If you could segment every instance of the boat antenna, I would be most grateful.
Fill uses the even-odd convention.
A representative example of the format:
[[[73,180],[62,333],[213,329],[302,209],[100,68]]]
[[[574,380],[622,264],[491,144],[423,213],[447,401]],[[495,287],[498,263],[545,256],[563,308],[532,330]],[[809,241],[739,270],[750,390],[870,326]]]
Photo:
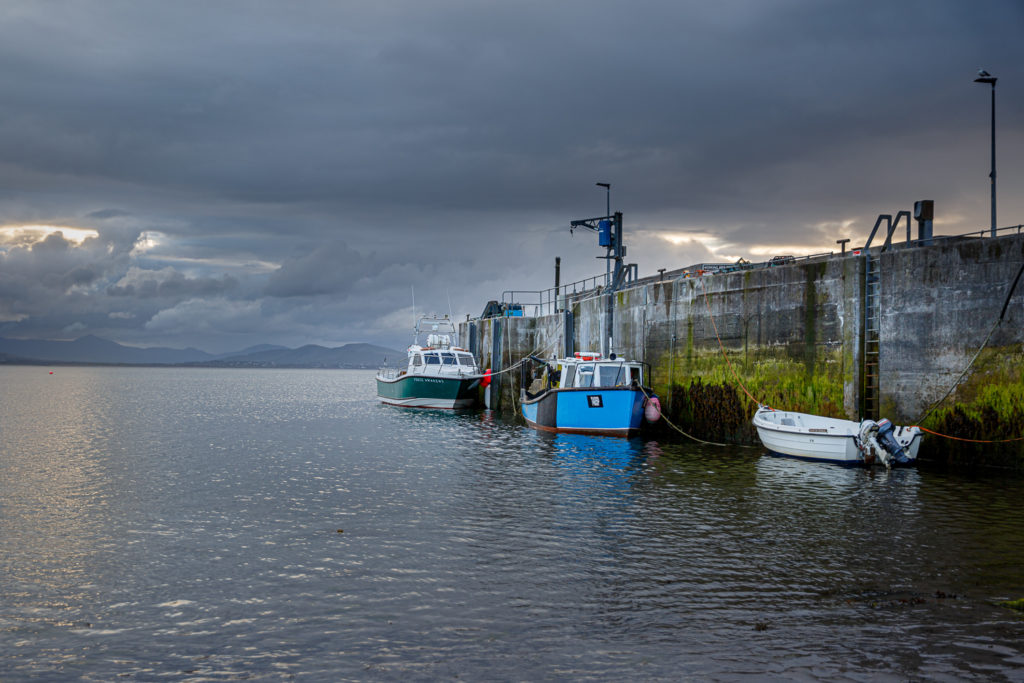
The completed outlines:
[[[446,287],[446,295],[448,303],[449,311],[449,319],[451,322],[451,326],[453,333],[453,345],[457,347],[459,342],[458,338],[458,334],[454,324],[454,317],[451,304],[450,294],[450,290]]]
[[[412,299],[412,310],[414,322],[414,332],[417,331],[418,324],[416,319],[415,304],[415,296],[414,285],[410,285],[411,289]]]

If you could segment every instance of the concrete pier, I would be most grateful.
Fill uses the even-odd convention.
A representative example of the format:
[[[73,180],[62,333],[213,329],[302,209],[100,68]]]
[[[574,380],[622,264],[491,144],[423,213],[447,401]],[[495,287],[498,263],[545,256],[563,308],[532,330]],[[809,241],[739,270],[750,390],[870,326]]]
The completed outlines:
[[[651,363],[653,383],[668,417],[690,433],[709,440],[758,443],[749,421],[759,401],[779,408],[849,419],[883,416],[898,424],[914,424],[957,382],[952,394],[919,423],[926,429],[975,441],[954,441],[927,434],[920,457],[974,464],[1024,467],[1024,442],[974,443],[1024,436],[1024,282],[1018,284],[1001,324],[992,332],[1014,278],[1024,262],[1024,234],[992,238],[936,238],[930,245],[914,242],[859,253],[849,252],[731,273],[642,280],[635,286],[609,294],[594,290],[569,299],[564,311],[537,317],[485,318],[463,322],[462,339],[475,339],[474,350],[483,367],[506,370],[531,352],[549,358],[574,350],[605,348],[606,317],[611,310],[612,351]],[[501,374],[496,409],[513,413],[517,408],[519,372]],[[991,338],[961,381],[956,382],[991,332]],[[877,391],[870,387],[877,371]]]

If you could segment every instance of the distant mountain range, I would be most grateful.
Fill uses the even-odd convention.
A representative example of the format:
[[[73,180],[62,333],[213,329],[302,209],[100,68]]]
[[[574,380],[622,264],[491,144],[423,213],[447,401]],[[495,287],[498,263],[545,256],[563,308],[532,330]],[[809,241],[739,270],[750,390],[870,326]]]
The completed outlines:
[[[215,355],[195,348],[177,349],[162,347],[139,348],[126,346],[90,335],[71,341],[0,339],[0,363],[16,364],[77,363],[146,365],[180,365],[216,367],[281,368],[376,368],[384,363],[384,358],[404,358],[404,352],[364,343],[353,343],[334,348],[310,345],[295,349],[265,344],[230,353]]]

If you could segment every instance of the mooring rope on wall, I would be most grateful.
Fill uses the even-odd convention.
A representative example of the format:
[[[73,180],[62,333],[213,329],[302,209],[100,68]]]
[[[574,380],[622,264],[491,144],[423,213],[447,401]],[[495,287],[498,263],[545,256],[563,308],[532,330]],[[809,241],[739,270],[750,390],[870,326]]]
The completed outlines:
[[[1009,289],[1000,313],[980,347],[960,374],[943,396],[931,404],[922,417],[912,424],[925,432],[943,438],[958,441],[977,443],[1006,443],[1024,441],[1024,436],[1007,439],[993,440],[983,440],[963,438],[941,433],[925,428],[919,425],[940,405],[950,396],[980,355],[982,351],[987,345],[996,330],[1004,320],[1007,309],[1014,292],[1024,270],[1024,264],[1022,264],[1017,273]]]
[[[996,330],[1002,323],[1011,298],[1024,270],[1024,264],[1022,264],[1017,273],[1009,289],[999,316],[994,323],[985,339],[970,361],[957,378],[942,397],[931,404],[922,417],[915,421],[914,425],[920,427],[920,423],[924,421],[955,389],[987,345]],[[956,439],[956,437],[940,434],[935,435]]]

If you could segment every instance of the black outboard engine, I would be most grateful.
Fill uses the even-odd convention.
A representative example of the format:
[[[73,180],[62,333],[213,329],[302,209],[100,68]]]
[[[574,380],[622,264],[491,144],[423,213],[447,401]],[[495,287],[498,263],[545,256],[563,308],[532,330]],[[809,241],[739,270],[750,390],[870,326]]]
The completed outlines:
[[[883,418],[877,422],[878,430],[876,439],[882,446],[892,457],[895,462],[900,464],[904,464],[910,461],[910,459],[904,448],[897,440],[894,433],[894,427],[890,420]]]

